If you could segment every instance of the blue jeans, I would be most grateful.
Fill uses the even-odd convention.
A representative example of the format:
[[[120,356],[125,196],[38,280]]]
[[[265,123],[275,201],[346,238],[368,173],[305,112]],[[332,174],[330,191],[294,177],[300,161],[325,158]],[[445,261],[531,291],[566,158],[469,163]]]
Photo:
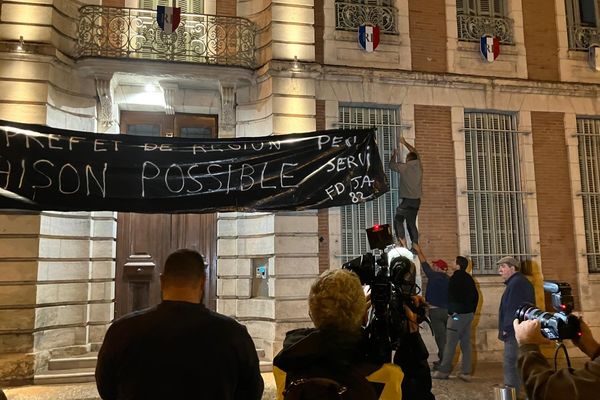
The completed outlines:
[[[461,373],[466,375],[471,373],[472,364],[471,359],[471,344],[470,340],[471,334],[471,324],[474,317],[474,313],[468,313],[464,314],[457,314],[453,317],[448,315],[446,342],[443,356],[439,371],[445,373],[450,373],[452,370],[452,364],[457,345],[460,341],[461,354],[462,353]]]
[[[514,387],[518,394],[521,385],[521,381],[519,375],[517,367],[518,349],[519,347],[515,337],[508,337],[504,343],[504,362],[503,366],[504,372],[504,385]]]

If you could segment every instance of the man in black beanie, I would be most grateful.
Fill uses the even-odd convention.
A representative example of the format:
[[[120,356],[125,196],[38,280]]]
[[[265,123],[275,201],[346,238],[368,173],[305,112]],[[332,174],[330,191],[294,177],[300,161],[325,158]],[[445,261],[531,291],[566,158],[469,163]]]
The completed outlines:
[[[472,366],[471,355],[471,326],[478,303],[479,297],[475,283],[472,277],[467,271],[469,263],[468,259],[459,255],[456,259],[454,267],[456,269],[450,278],[448,290],[448,317],[445,349],[440,367],[431,377],[435,379],[448,379],[449,375],[452,370],[452,364],[457,344],[460,342],[462,356],[461,371],[457,376],[461,379],[468,382],[471,380],[471,370]]]

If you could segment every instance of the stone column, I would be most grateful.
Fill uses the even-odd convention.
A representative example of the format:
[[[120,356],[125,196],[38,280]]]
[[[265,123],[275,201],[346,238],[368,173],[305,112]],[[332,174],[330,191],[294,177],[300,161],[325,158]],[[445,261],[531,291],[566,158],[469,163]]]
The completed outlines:
[[[235,317],[246,324],[258,347],[264,349],[266,358],[271,358],[280,350],[286,330],[302,326],[312,326],[308,314],[307,299],[310,285],[319,272],[317,211],[270,213],[223,213],[218,216],[218,311]],[[308,72],[315,59],[314,42],[314,19],[313,0],[278,0],[267,3],[256,1],[238,1],[238,16],[251,16],[259,26],[259,50],[257,56],[258,65],[265,65],[257,70],[257,84],[251,87],[237,88],[236,137],[261,136],[271,134],[278,135],[315,130],[315,90],[314,77]],[[265,266],[266,279],[258,278],[256,270]]]

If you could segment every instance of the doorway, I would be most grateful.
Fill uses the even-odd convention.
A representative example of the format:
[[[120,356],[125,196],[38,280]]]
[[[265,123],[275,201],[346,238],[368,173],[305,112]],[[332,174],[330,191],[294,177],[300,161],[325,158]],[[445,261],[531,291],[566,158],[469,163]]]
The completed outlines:
[[[117,222],[117,243],[115,285],[115,319],[128,313],[156,305],[161,301],[159,278],[166,258],[172,251],[181,248],[195,249],[203,255],[207,265],[206,274],[206,283],[203,302],[211,310],[216,310],[216,282],[217,240],[216,213],[196,214],[158,214],[118,213]],[[121,134],[148,136],[179,137],[203,139],[217,137],[217,115],[180,114],[168,115],[164,113],[121,111]]]

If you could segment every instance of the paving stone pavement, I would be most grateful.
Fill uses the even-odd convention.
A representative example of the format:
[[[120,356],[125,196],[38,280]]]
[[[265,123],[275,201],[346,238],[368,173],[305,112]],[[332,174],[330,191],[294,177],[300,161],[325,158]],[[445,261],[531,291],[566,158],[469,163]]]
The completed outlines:
[[[494,399],[493,390],[493,385],[502,382],[502,364],[487,364],[479,363],[476,368],[472,382],[467,383],[451,375],[449,380],[433,380],[433,391],[437,400],[490,400]],[[99,397],[94,383],[81,383],[77,384],[43,385],[24,386],[4,389],[8,400],[98,400]],[[271,373],[264,373],[263,378],[265,382],[265,392],[262,400],[275,400],[275,383]]]

